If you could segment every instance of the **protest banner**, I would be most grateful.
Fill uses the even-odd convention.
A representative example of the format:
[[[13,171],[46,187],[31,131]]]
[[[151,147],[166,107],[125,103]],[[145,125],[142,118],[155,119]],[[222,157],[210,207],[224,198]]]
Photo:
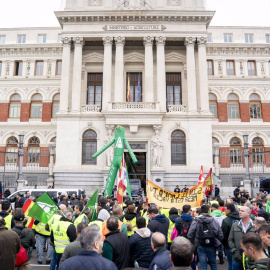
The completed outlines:
[[[156,185],[152,182],[148,180],[147,181],[147,193],[148,203],[154,203],[159,206],[165,208],[169,208],[174,207],[178,209],[182,209],[183,205],[187,204],[191,205],[192,209],[194,207],[200,207],[203,196],[204,183],[202,182],[198,184],[186,192],[182,193],[177,193],[171,192],[160,187]]]

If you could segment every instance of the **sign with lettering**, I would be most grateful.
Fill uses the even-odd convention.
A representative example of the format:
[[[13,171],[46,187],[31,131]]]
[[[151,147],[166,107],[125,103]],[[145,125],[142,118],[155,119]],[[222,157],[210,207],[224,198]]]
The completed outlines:
[[[102,28],[106,31],[163,31],[167,28],[165,26],[161,25],[107,25]]]
[[[186,192],[182,193],[176,193],[163,189],[156,185],[152,182],[148,180],[147,183],[147,193],[148,203],[154,203],[159,206],[165,208],[169,208],[174,207],[178,209],[182,209],[182,208],[185,204],[189,204],[192,208],[195,207],[200,207],[203,196],[204,183],[200,183]]]

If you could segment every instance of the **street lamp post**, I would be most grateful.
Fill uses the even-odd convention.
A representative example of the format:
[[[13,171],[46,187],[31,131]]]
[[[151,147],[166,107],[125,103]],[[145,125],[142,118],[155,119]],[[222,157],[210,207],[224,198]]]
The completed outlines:
[[[21,134],[19,136],[19,147],[18,151],[19,163],[19,170],[18,174],[17,185],[18,189],[22,188],[24,183],[23,175],[22,174],[23,158],[24,153],[23,152],[23,146],[24,136],[25,135]]]
[[[54,158],[56,143],[54,142],[50,142],[49,145],[49,152],[50,156],[49,165],[49,178],[47,180],[47,184],[48,188],[50,186],[52,187],[54,184],[53,172],[54,162]]]
[[[244,146],[244,150],[245,164],[245,179],[248,180],[250,179],[249,166],[249,156],[248,141],[248,135],[243,135]]]

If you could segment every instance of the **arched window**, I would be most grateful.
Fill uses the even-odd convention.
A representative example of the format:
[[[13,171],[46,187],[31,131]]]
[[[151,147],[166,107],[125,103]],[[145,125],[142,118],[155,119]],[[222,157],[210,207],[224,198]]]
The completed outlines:
[[[7,140],[6,157],[6,163],[17,163],[18,153],[18,141],[16,137],[11,137]]]
[[[41,95],[42,94],[35,94],[32,96],[31,103],[31,118],[41,118],[42,116],[42,99],[43,99]]]
[[[40,141],[37,137],[33,137],[29,140],[28,145],[28,163],[39,163],[40,157]]]
[[[261,100],[259,95],[255,94],[251,94],[249,98],[250,115],[250,118],[255,119],[257,118],[261,118]]]
[[[56,142],[56,137],[54,137],[49,141],[52,142]]]
[[[95,131],[93,130],[88,130],[83,134],[82,151],[82,164],[85,165],[96,165],[96,159],[94,159],[93,160],[92,155],[96,153],[97,149],[97,135]]]
[[[235,119],[239,118],[239,97],[235,94],[232,93],[228,95],[228,118],[231,119]]]
[[[233,164],[241,164],[242,162],[242,145],[241,140],[235,137],[230,140],[230,163]]]
[[[263,163],[263,157],[264,147],[264,143],[262,139],[258,137],[257,137],[252,140],[252,147],[253,163],[256,164]]]
[[[56,116],[56,114],[59,110],[60,94],[56,94],[53,98],[52,111],[52,117],[55,118]]]
[[[209,108],[211,113],[213,114],[214,118],[217,118],[217,99],[216,95],[215,95],[211,93],[210,95],[209,93]]]
[[[19,94],[13,94],[10,99],[10,105],[9,114],[9,118],[20,118],[21,106],[21,98]]]
[[[172,132],[171,137],[171,165],[185,165],[186,163],[186,137],[184,132],[180,130],[176,130]]]

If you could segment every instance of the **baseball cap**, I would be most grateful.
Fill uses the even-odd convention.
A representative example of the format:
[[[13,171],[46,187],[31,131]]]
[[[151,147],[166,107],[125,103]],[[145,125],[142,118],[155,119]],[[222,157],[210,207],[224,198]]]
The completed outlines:
[[[21,214],[17,215],[15,215],[14,218],[15,221],[24,221],[25,216]]]

